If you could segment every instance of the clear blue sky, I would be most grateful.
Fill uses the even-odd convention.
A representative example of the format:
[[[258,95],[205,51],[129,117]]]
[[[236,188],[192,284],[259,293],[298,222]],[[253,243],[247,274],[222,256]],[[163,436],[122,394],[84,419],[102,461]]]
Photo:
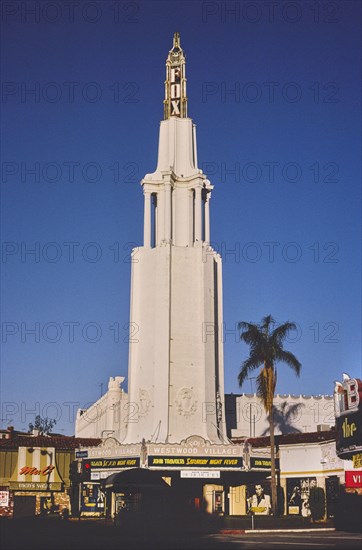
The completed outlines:
[[[2,289],[2,347],[1,376],[2,424],[25,428],[37,413],[58,418],[57,431],[75,433],[69,410],[97,400],[110,375],[127,375],[130,272],[130,249],[143,241],[143,199],[139,179],[156,168],[158,128],[163,115],[164,64],[175,31],[179,31],[187,59],[189,114],[197,124],[199,163],[215,186],[211,203],[211,240],[224,257],[225,391],[238,393],[237,375],[241,361],[247,357],[247,348],[236,340],[235,324],[241,320],[258,322],[269,312],[280,322],[296,321],[299,331],[287,346],[303,363],[299,380],[281,364],[277,388],[280,393],[332,394],[334,381],[344,372],[360,377],[361,353],[361,249],[360,106],[359,95],[361,2],[317,2],[294,2],[270,2],[79,2],[68,8],[66,1],[39,2],[36,14],[27,13],[21,2],[4,2],[2,16]],[[25,2],[26,8],[33,9],[35,2]],[[242,389],[250,392],[253,380]],[[226,12],[235,4],[237,12]]]

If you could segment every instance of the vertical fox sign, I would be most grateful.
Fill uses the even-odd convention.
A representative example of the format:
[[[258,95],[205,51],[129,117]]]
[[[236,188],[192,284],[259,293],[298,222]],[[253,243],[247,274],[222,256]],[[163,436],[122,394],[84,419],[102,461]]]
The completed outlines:
[[[173,46],[169,53],[166,63],[165,98],[164,103],[164,119],[166,120],[172,117],[187,118],[187,101],[186,90],[185,55],[180,45],[180,37],[179,33],[174,33]]]

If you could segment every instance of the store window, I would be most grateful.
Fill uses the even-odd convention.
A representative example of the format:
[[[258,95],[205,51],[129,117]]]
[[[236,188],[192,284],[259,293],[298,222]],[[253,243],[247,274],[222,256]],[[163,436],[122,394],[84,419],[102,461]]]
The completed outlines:
[[[315,476],[310,478],[291,478],[287,479],[287,513],[291,515],[300,515],[304,517],[308,517],[311,515],[309,499],[311,487],[315,487],[317,484]]]
[[[224,511],[223,498],[223,491],[219,490],[215,490],[214,492],[213,490],[213,512],[216,513],[221,513]]]
[[[81,493],[81,511],[82,513],[99,515],[105,511],[105,496],[100,487],[100,483],[83,483]]]

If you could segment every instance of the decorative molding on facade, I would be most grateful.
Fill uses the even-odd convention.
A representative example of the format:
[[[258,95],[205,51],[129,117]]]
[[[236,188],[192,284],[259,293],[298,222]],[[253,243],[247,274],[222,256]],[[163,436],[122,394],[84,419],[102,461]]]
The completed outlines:
[[[139,407],[138,414],[140,417],[144,417],[149,413],[152,403],[152,401],[148,390],[144,388],[139,388]]]
[[[196,412],[197,408],[197,401],[195,397],[195,394],[192,388],[183,387],[179,389],[175,402],[177,409],[178,413],[183,416],[188,417],[192,415]]]
[[[102,442],[99,446],[100,448],[109,449],[113,448],[116,449],[121,447],[122,446],[120,442],[114,437],[107,437],[107,438],[102,441]]]

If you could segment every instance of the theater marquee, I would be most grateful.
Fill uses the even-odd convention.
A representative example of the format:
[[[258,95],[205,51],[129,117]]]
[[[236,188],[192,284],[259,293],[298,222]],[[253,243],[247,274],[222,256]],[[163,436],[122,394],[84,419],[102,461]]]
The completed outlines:
[[[207,442],[200,437],[196,436],[187,439],[180,444],[175,445],[159,444],[147,444],[147,453],[148,457],[147,464],[149,468],[176,469],[194,469],[198,468],[205,469],[243,469],[243,445],[214,445]]]

